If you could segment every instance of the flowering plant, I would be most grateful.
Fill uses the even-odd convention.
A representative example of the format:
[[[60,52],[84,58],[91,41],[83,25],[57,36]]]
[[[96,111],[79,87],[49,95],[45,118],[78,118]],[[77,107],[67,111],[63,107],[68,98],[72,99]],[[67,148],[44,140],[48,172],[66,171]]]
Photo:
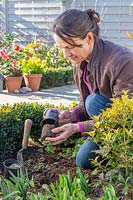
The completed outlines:
[[[22,69],[20,65],[20,63],[18,59],[18,56],[20,59],[20,47],[17,45],[16,45],[13,51],[8,51],[7,54],[4,50],[0,50],[0,71],[3,75],[8,76],[21,76],[22,74]]]
[[[33,56],[28,58],[22,59],[21,63],[22,67],[22,73],[25,74],[41,74],[43,73],[43,69],[42,60],[40,58]]]

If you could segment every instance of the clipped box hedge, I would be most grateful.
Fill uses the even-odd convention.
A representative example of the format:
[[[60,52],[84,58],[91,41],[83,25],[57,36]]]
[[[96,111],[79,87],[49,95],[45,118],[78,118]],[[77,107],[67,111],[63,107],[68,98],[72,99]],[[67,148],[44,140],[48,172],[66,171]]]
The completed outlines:
[[[44,89],[52,87],[56,87],[61,86],[72,84],[74,83],[73,76],[73,69],[72,67],[69,67],[65,68],[53,68],[46,71],[44,71],[43,76],[41,82],[40,88]]]
[[[31,119],[33,123],[31,131],[30,136],[35,141],[39,139],[41,135],[41,130],[40,123],[43,118],[43,111],[48,108],[55,108],[57,107],[52,104],[40,104],[36,102],[31,103],[27,103],[23,102],[25,103],[19,103],[12,105],[1,105],[0,108],[0,163],[1,165],[2,161],[10,157],[10,155],[17,152],[22,146],[23,131],[24,127],[24,123],[26,119]],[[72,102],[69,107],[70,109],[76,106],[77,104],[76,102]],[[62,105],[61,105],[56,108],[58,108],[64,110],[69,108]],[[75,142],[72,137],[72,140],[75,144]],[[67,141],[66,144],[67,146]]]
[[[25,120],[29,118],[30,119],[33,121],[33,124],[31,132],[34,139],[36,139],[40,138],[41,130],[40,126],[40,122],[42,119],[42,115],[44,110],[47,108],[53,107],[53,105],[45,104],[46,105],[39,104],[35,102],[36,103],[26,103],[14,104],[13,106],[9,105],[4,105],[0,106],[0,162],[8,156],[6,155],[9,155],[15,152],[21,148],[22,139],[23,135],[23,129]]]

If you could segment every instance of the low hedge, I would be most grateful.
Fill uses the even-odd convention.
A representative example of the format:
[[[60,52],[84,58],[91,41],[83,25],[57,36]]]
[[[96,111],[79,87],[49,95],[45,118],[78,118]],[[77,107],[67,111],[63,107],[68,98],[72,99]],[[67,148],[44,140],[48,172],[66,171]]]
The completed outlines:
[[[55,106],[51,104],[40,104],[36,102],[31,103],[27,103],[23,102],[25,103],[20,103],[12,105],[1,105],[0,108],[0,163],[7,158],[12,154],[16,153],[20,148],[21,150],[23,133],[24,123],[26,119],[31,119],[33,123],[30,136],[35,141],[39,139],[41,135],[41,130],[40,123],[43,118],[43,111],[48,108],[55,108]],[[64,146],[74,145],[72,144],[75,143],[75,140],[72,136],[69,141],[65,142]],[[70,104],[69,109],[70,109],[76,106],[77,104],[78,103],[74,102]],[[64,110],[69,108],[62,105],[61,105],[56,108],[58,108]]]
[[[43,79],[42,77],[40,88],[44,88],[42,89],[53,87],[63,86],[65,85],[72,84],[74,82],[73,79],[73,71],[72,67],[68,67],[66,68],[53,68],[49,70],[45,71],[44,71],[43,75]]]
[[[49,108],[54,106],[52,105],[46,104],[44,105],[36,103],[22,103],[18,104],[14,104],[13,106],[9,105],[4,105],[0,106],[0,162],[7,157],[7,155],[14,153],[17,150],[21,148],[22,139],[23,135],[23,127],[25,120],[29,118],[30,119],[33,121],[32,131],[31,131],[33,139],[39,138],[41,133],[40,124],[41,119],[42,121],[42,114],[44,110],[44,109]]]

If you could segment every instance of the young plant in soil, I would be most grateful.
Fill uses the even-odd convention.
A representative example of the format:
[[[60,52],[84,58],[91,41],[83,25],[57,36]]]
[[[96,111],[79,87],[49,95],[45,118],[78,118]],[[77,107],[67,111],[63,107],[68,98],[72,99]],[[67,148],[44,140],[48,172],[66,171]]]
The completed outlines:
[[[57,180],[55,184],[51,183],[48,187],[46,184],[42,186],[45,191],[45,194],[39,193],[35,190],[36,192],[35,193],[30,191],[30,188],[35,186],[34,181],[29,179],[27,174],[26,172],[25,176],[21,173],[21,177],[16,177],[12,174],[12,182],[8,180],[0,179],[0,187],[1,191],[0,196],[3,199],[12,200],[10,199],[37,200],[66,200],[70,199],[73,200],[78,200],[76,199],[83,200],[92,200],[92,199],[89,198],[89,194],[91,193],[91,186],[89,183],[88,175],[83,175],[83,174],[79,168],[77,168],[76,172],[76,176],[73,178],[71,178],[70,173],[59,175],[59,180],[58,182]],[[93,200],[112,200],[118,200],[115,194],[114,188],[110,185],[106,187],[104,192],[105,194],[101,199],[93,198]]]
[[[11,169],[19,169],[20,167],[20,165],[18,164],[12,164],[8,167]]]
[[[73,180],[71,179],[69,171],[67,174],[65,174],[59,175],[59,184],[57,181],[55,185],[52,183],[50,185],[50,189],[47,185],[43,185],[43,187],[46,191],[46,195],[48,199],[55,200],[65,200],[70,199],[75,200],[79,199],[80,200],[91,200],[85,196],[89,193],[90,193],[90,186],[89,186],[87,177],[86,176],[85,178],[80,170],[81,169],[77,169],[77,171],[76,175]]]
[[[1,194],[3,198],[2,199],[10,200],[13,199],[20,199],[27,200],[28,193],[30,188],[33,187],[34,187],[34,181],[29,179],[27,171],[25,172],[25,176],[22,171],[21,169],[20,172],[19,176],[16,177],[13,173],[11,173],[11,177],[10,180],[6,179],[0,179],[0,196]]]

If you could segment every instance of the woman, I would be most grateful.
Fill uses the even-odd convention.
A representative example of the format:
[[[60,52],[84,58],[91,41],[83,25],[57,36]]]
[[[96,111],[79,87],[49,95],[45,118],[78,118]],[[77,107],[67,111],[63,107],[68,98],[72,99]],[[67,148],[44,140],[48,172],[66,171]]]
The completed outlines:
[[[103,110],[110,106],[111,102],[110,98],[120,97],[122,93],[122,90],[128,90],[129,94],[132,94],[133,90],[133,52],[125,48],[108,41],[104,41],[99,38],[99,25],[100,19],[99,14],[92,10],[83,11],[72,9],[73,10],[68,10],[61,14],[55,21],[53,27],[54,37],[57,47],[63,50],[65,57],[71,60],[74,64],[74,79],[76,83],[80,93],[80,102],[78,106],[72,110],[66,111],[62,111],[59,116],[60,122],[65,123],[63,126],[53,129],[53,133],[62,133],[58,136],[53,138],[47,137],[46,140],[51,141],[55,145],[60,143],[68,139],[72,135],[80,131],[83,136],[85,132],[89,132],[93,128],[94,120],[91,119],[92,116],[97,115]],[[96,155],[93,151],[98,149],[98,145],[93,142],[89,136],[80,148],[76,158],[76,162],[77,166],[84,168],[92,168],[91,159],[94,159]]]

